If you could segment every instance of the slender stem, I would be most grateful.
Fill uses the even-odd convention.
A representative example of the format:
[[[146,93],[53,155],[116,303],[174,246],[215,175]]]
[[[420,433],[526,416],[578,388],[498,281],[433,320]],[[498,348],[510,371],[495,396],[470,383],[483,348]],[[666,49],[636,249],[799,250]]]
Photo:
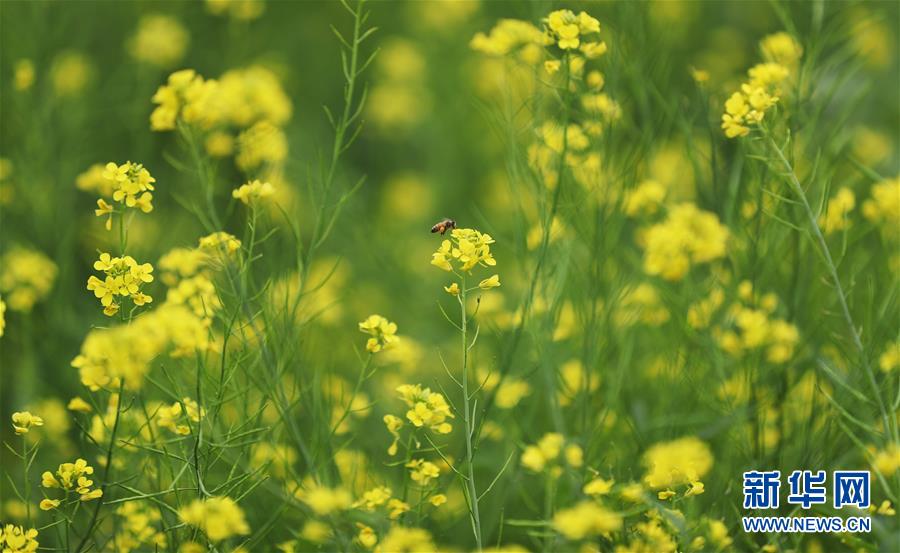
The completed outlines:
[[[120,419],[121,409],[123,399],[122,397],[124,389],[124,379],[120,377],[120,384],[117,397],[116,412],[112,429],[108,448],[106,454],[106,460],[104,469],[103,482],[101,486],[102,495],[98,498],[92,514],[90,522],[84,535],[75,549],[76,553],[80,553],[91,535],[96,523],[101,508],[107,495],[107,489],[112,468],[113,455],[115,442]]]
[[[784,167],[787,176],[787,180],[794,194],[800,202],[807,216],[810,228],[824,257],[830,277],[837,293],[839,303],[843,317],[848,327],[854,345],[857,350],[881,413],[884,425],[884,430],[886,434],[892,427],[881,393],[857,329],[852,319],[841,282],[838,275],[836,267],[824,236],[817,222],[816,217],[807,199],[804,191],[791,164],[770,135],[766,133],[767,142]]]
[[[27,520],[28,526],[31,526],[32,517],[31,519],[30,484],[28,473],[29,466],[28,459],[27,447],[24,435],[22,437],[22,454],[25,498]]]
[[[482,537],[477,492],[475,482],[473,458],[472,437],[474,426],[472,422],[475,413],[470,412],[468,382],[468,354],[466,296],[466,280],[463,274],[461,290],[459,296],[461,308],[461,329],[462,361],[462,382],[464,426],[466,449],[466,460],[468,468],[468,476],[467,485],[470,507],[470,516],[476,541],[477,551],[482,551]]]

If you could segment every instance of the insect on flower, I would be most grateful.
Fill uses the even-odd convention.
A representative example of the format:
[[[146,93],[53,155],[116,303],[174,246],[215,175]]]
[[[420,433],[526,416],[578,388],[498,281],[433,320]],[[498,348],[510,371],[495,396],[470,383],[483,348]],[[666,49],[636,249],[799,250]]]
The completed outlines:
[[[446,231],[451,230],[456,228],[456,223],[454,219],[447,218],[440,221],[434,225],[431,229],[431,233],[436,233],[438,232],[442,235],[444,235]]]

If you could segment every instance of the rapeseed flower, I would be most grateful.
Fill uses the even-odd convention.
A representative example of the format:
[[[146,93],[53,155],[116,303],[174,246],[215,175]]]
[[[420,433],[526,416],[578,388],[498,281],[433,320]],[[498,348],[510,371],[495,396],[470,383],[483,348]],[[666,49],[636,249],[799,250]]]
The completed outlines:
[[[667,280],[677,281],[682,279],[693,265],[708,263],[725,255],[729,233],[726,227],[721,224],[715,214],[700,210],[693,203],[683,203],[672,207],[664,221],[647,229],[643,236],[644,260],[644,270],[651,275],[658,275]]]
[[[363,321],[358,323],[360,331],[373,337],[367,339],[366,349],[371,353],[377,353],[383,350],[391,347],[399,341],[399,337],[396,336],[397,328],[396,324],[377,314],[373,314]]]
[[[432,391],[428,388],[422,388],[419,384],[413,385],[406,384],[398,387],[397,391],[402,399],[410,408],[406,414],[407,419],[416,427],[428,427],[431,431],[441,434],[447,434],[451,432],[453,426],[446,420],[454,417],[443,395]]]
[[[28,433],[31,427],[39,427],[44,425],[44,422],[42,418],[27,411],[22,412],[16,412],[11,415],[12,422],[16,435],[22,435]]]
[[[437,547],[428,531],[420,528],[397,526],[392,526],[375,549],[376,553],[419,553],[427,551],[436,551]]]
[[[0,291],[3,295],[6,303],[11,310],[25,313],[30,312],[35,303],[47,296],[55,283],[58,270],[56,264],[41,252],[17,246],[13,246],[0,259]]]
[[[205,500],[196,499],[179,510],[178,514],[181,521],[186,524],[201,529],[212,542],[218,542],[235,536],[246,535],[250,533],[250,529],[245,519],[243,512],[236,502],[228,497],[212,497]]]
[[[573,507],[561,510],[554,515],[552,522],[553,528],[569,540],[581,540],[592,536],[605,535],[618,530],[622,527],[622,516],[599,505],[592,501],[582,501]]]
[[[94,292],[104,308],[104,314],[111,317],[118,312],[120,305],[117,300],[121,297],[129,297],[137,307],[152,302],[152,298],[141,291],[142,286],[153,281],[152,273],[153,269],[150,263],[139,264],[131,256],[113,257],[108,253],[101,253],[98,259],[94,264],[94,269],[105,273],[105,278],[101,279],[92,275],[87,282],[87,289]]]
[[[440,470],[438,466],[430,462],[423,459],[413,459],[406,463],[405,467],[410,469],[410,476],[412,480],[422,486],[426,486],[434,479],[440,477]]]
[[[642,458],[642,462],[647,470],[643,480],[648,487],[655,489],[662,489],[698,481],[709,472],[713,464],[713,456],[707,444],[695,437],[690,436],[667,442],[658,443],[647,449]]]
[[[33,528],[26,530],[21,526],[15,526],[11,524],[7,524],[4,526],[0,527],[0,550],[4,553],[33,553],[38,550],[39,544],[36,538],[38,537],[38,530]]]
[[[244,204],[248,205],[257,200],[271,197],[275,192],[274,186],[268,182],[262,182],[258,180],[253,180],[232,191],[232,197],[239,200]]]
[[[447,271],[453,271],[453,266],[450,261],[455,261],[459,270],[465,272],[470,272],[474,267],[479,265],[487,267],[495,266],[496,262],[490,250],[490,244],[494,243],[493,238],[488,234],[480,232],[474,229],[466,228],[462,229],[452,229],[451,234],[451,239],[443,240],[441,246],[432,256],[431,264]]]
[[[182,59],[189,44],[190,36],[182,24],[175,18],[161,14],[146,14],[141,17],[134,35],[128,40],[127,47],[130,54],[136,60],[165,68],[175,65]]]
[[[42,475],[42,487],[49,489],[57,488],[67,491],[73,491],[77,493],[81,501],[88,501],[99,498],[103,495],[103,490],[98,488],[90,489],[94,482],[86,477],[94,473],[94,469],[83,459],[78,459],[73,463],[66,463],[60,464],[55,474],[46,470]],[[53,501],[42,504],[42,507],[58,506],[58,502]]]

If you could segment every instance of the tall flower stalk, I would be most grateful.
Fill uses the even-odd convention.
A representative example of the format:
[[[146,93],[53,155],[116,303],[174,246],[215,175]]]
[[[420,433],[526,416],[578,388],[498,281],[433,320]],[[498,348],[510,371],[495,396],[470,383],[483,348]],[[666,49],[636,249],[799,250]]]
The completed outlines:
[[[478,494],[475,477],[474,460],[477,445],[473,441],[476,426],[475,419],[477,400],[472,401],[478,390],[470,392],[468,363],[469,352],[476,343],[478,335],[478,326],[470,340],[469,331],[468,296],[470,292],[489,289],[500,286],[499,276],[495,274],[480,281],[478,285],[470,288],[467,284],[467,276],[477,267],[492,267],[497,264],[490,250],[490,245],[495,242],[490,236],[473,229],[452,229],[450,239],[443,240],[439,249],[433,254],[431,264],[453,273],[457,279],[444,289],[449,294],[456,297],[460,308],[460,321],[458,325],[444,312],[448,320],[460,331],[461,347],[461,379],[449,374],[461,389],[463,398],[462,404],[465,438],[466,474],[461,474],[464,484],[463,489],[467,502],[473,532],[478,550],[482,549],[482,534]]]

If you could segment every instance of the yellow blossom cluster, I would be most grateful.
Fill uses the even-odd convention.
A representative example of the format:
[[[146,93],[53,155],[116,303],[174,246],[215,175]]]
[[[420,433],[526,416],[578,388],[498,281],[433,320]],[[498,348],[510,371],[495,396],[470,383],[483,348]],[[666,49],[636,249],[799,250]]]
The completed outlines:
[[[900,177],[886,179],[874,185],[871,191],[871,197],[863,202],[862,211],[864,217],[876,225],[880,226],[885,237],[894,242],[898,241],[898,234],[897,230],[900,226]]]
[[[482,53],[495,56],[506,56],[516,52],[524,62],[534,64],[542,55],[542,48],[550,44],[550,37],[544,32],[530,22],[513,19],[501,19],[487,34],[477,33],[470,42],[471,48]]]
[[[46,470],[42,475],[42,487],[49,489],[61,489],[65,491],[75,491],[78,495],[80,501],[88,501],[99,498],[103,495],[103,490],[98,488],[90,489],[94,482],[87,477],[95,471],[84,459],[78,459],[73,463],[66,463],[60,464],[55,474]],[[62,501],[46,498],[40,504],[41,509],[46,510],[55,509]]]
[[[536,444],[527,446],[524,450],[521,457],[521,464],[530,471],[538,473],[549,470],[549,474],[553,477],[559,476],[562,472],[561,462],[563,461],[572,468],[580,468],[583,464],[583,449],[575,443],[566,443],[566,438],[560,433],[546,433]]]
[[[422,388],[419,384],[414,385],[404,384],[397,388],[400,397],[409,408],[405,417],[417,428],[426,427],[432,431],[441,434],[447,434],[451,432],[453,426],[446,420],[454,417],[443,395],[437,392],[433,392],[428,388]]]
[[[249,21],[259,18],[265,11],[265,0],[205,0],[206,8],[209,13],[219,16],[226,16],[239,21]]]
[[[753,294],[751,282],[744,281],[739,285],[738,294],[740,301],[733,302],[727,309],[721,322],[713,328],[713,335],[721,348],[729,354],[738,357],[749,351],[764,350],[767,361],[774,363],[784,363],[790,360],[799,341],[799,332],[796,326],[785,320],[771,316],[778,307],[777,297],[773,294],[765,294],[757,300]],[[715,300],[721,304],[721,296],[713,291],[713,296],[704,301]],[[706,304],[698,309],[718,309],[718,305]]]
[[[708,445],[698,438],[690,436],[667,442],[658,443],[650,447],[642,457],[642,464],[647,468],[643,479],[645,484],[652,489],[659,489],[698,482],[711,470],[713,463],[713,457]]]
[[[199,246],[201,250],[212,253],[231,254],[237,251],[241,248],[241,241],[229,233],[223,231],[219,231],[210,234],[199,239]]]
[[[205,415],[205,410],[199,406],[197,402],[185,396],[180,402],[175,402],[170,405],[161,405],[156,412],[156,422],[158,427],[167,429],[172,432],[179,435],[187,435],[191,433],[190,422],[196,423],[200,421],[201,417]]]
[[[350,493],[344,487],[337,487],[333,488],[325,486],[312,482],[307,482],[304,486],[298,487],[294,494],[296,498],[305,503],[318,515],[322,516],[348,509],[352,506],[352,498]]]
[[[592,59],[604,54],[607,50],[606,42],[599,41],[600,26],[599,21],[583,11],[576,15],[572,10],[557,10],[552,12],[544,19],[545,31],[551,42],[564,51],[577,50],[588,59]]]
[[[623,520],[621,515],[597,504],[593,501],[585,500],[572,507],[558,511],[554,516],[552,522],[554,529],[568,539],[576,541],[591,537],[608,534],[618,530],[623,526]]]
[[[721,127],[728,138],[745,137],[750,131],[750,126],[757,125],[763,120],[765,113],[779,101],[782,92],[778,86],[792,74],[788,66],[795,66],[803,50],[790,36],[773,35],[763,40],[761,47],[765,56],[773,61],[758,64],[748,70],[748,80],[726,100]],[[785,36],[792,44],[786,44]]]
[[[681,203],[670,208],[665,220],[647,229],[641,237],[644,254],[644,270],[651,275],[657,275],[667,280],[674,281],[681,280],[688,272],[692,265],[707,263],[724,256],[729,235],[728,229],[720,223],[715,214],[701,210],[691,203]]]
[[[489,246],[495,242],[490,235],[470,228],[462,229],[452,229],[451,234],[451,239],[443,240],[441,246],[432,256],[431,264],[448,272],[454,269],[450,261],[455,261],[460,271],[469,272],[478,265],[489,267],[497,265]]]
[[[275,192],[274,186],[268,182],[262,182],[259,180],[253,180],[242,185],[232,192],[232,197],[239,200],[244,204],[249,205],[255,201],[271,197]]]
[[[152,194],[149,192],[154,190],[153,184],[155,180],[143,165],[129,161],[121,165],[111,162],[107,163],[104,168],[103,177],[112,183],[112,199],[129,207],[137,207],[146,213],[152,210]]]
[[[413,527],[407,527],[398,525],[390,528],[374,551],[377,553],[404,552],[412,553],[414,552],[437,551],[438,549],[434,542],[432,537],[428,531],[424,529]]]
[[[40,417],[33,414],[27,411],[21,412],[14,412],[11,417],[14,430],[17,435],[22,435],[28,433],[31,427],[39,427],[44,425],[44,420]]]
[[[245,519],[244,513],[236,502],[230,498],[225,496],[211,497],[204,500],[196,499],[178,511],[179,518],[184,523],[197,528],[204,532],[211,542],[218,542],[236,536],[250,534],[250,529]]]
[[[152,99],[157,106],[151,115],[151,129],[159,131],[175,130],[179,119],[205,133],[205,146],[209,155],[223,157],[235,154],[236,165],[246,173],[261,169],[270,175],[278,175],[288,152],[287,140],[282,127],[291,117],[293,108],[276,75],[261,65],[227,71],[218,79],[205,79],[188,69],[173,73],[166,84],[159,88]]]
[[[137,28],[127,44],[130,55],[136,60],[160,67],[167,68],[177,64],[183,57],[190,41],[190,36],[182,24],[176,18],[163,14],[151,13],[142,16],[138,22]]]
[[[136,551],[164,549],[167,544],[166,534],[158,529],[161,518],[160,510],[150,505],[135,501],[129,501],[122,504],[115,512],[119,518],[118,525],[119,530],[114,537],[114,550],[124,553]]]
[[[796,39],[786,32],[777,32],[763,38],[760,42],[760,47],[763,57],[766,61],[776,63],[788,68],[795,69],[803,53],[802,47]]]
[[[56,264],[42,253],[36,250],[28,249],[15,245],[0,257],[0,293],[4,295],[4,300],[12,311],[27,312],[31,311],[35,303],[48,295],[55,282],[58,271]]]
[[[209,325],[184,307],[165,303],[157,309],[136,317],[131,323],[108,328],[97,328],[90,331],[82,344],[80,353],[70,364],[78,369],[82,384],[93,391],[117,386],[121,378],[128,389],[136,390],[142,388],[144,376],[149,372],[152,361],[169,349],[171,357],[180,357],[204,351],[209,347]]]
[[[825,213],[819,217],[818,223],[822,230],[827,235],[848,228],[850,224],[848,216],[855,206],[855,195],[848,187],[843,187],[838,190],[836,195],[828,201]]]
[[[368,316],[364,321],[359,322],[358,325],[360,331],[371,336],[367,341],[366,346],[367,352],[376,353],[393,346],[400,340],[396,334],[397,330],[397,324],[389,321],[385,317],[375,314]]]
[[[152,297],[146,294],[141,290],[144,284],[152,282],[153,278],[152,274],[153,268],[151,264],[147,263],[140,264],[130,256],[113,257],[108,253],[101,253],[98,260],[94,264],[94,269],[103,272],[105,276],[103,280],[93,275],[87,280],[87,290],[94,292],[95,297],[99,299],[104,309],[104,315],[113,316],[119,311],[120,305],[116,298],[129,297],[135,306],[142,306],[153,301]]]
[[[412,480],[421,486],[426,486],[434,479],[440,477],[440,470],[438,466],[431,462],[423,459],[413,459],[405,464],[406,468],[410,469],[410,476]]]
[[[21,526],[15,526],[11,524],[7,524],[4,526],[0,526],[0,550],[4,553],[34,553],[38,550],[39,544],[36,538],[38,537],[38,530],[33,528],[26,530]]]

